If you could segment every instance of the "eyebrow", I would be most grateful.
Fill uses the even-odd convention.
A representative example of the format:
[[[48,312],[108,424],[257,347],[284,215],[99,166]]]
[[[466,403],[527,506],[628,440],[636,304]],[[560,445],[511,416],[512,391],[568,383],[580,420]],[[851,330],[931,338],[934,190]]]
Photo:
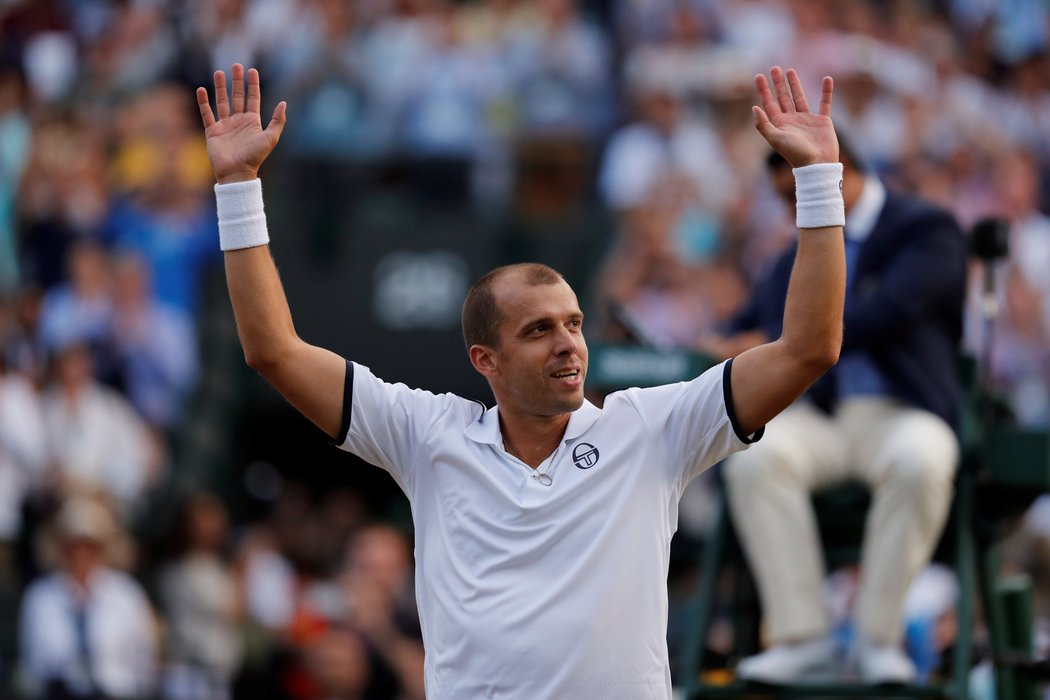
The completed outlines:
[[[534,317],[522,323],[519,329],[519,333],[526,331],[532,327],[542,323],[552,324],[556,323],[555,319],[550,316],[545,316],[541,317]],[[584,315],[582,311],[575,311],[568,316],[568,320],[584,320]]]

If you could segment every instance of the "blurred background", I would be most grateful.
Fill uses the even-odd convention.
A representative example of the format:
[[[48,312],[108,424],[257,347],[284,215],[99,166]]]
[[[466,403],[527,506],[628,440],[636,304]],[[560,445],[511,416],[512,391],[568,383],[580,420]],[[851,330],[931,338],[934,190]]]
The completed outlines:
[[[222,276],[211,175],[192,90],[235,62],[260,68],[265,122],[277,101],[288,100],[288,126],[262,173],[273,247],[301,336],[369,366],[386,379],[492,402],[462,349],[458,310],[470,282],[495,265],[532,259],[556,266],[582,296],[591,342],[628,340],[687,351],[731,314],[796,230],[766,177],[766,145],[752,127],[753,75],[775,64],[797,67],[811,96],[825,73],[835,77],[835,125],[886,182],[950,208],[965,231],[989,215],[1008,223],[1010,254],[992,267],[1001,311],[992,336],[982,310],[985,267],[975,259],[967,348],[986,357],[994,385],[1023,425],[1047,427],[1050,414],[1050,6],[1042,0],[153,0],[0,0],[0,697],[269,698],[422,698],[422,650],[414,605],[410,511],[392,479],[333,447],[244,366]],[[1023,521],[1003,565],[1033,574],[1043,644],[1050,613],[1050,507],[1039,500]],[[47,573],[106,578],[102,620],[88,636],[80,606]],[[703,487],[683,508],[682,538],[702,543],[709,519]],[[690,549],[672,566],[672,599],[696,554]]]

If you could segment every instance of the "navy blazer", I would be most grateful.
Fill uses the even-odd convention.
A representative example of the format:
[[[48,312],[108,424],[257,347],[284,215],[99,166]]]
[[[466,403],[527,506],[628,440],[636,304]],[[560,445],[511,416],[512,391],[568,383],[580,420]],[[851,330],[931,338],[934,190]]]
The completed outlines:
[[[845,306],[843,353],[865,350],[883,374],[894,396],[937,414],[954,426],[957,422],[961,395],[958,360],[966,285],[966,243],[956,220],[947,212],[924,202],[887,191],[886,201],[868,238],[862,243]],[[797,246],[792,246],[779,257],[768,275],[758,284],[747,304],[730,320],[729,331],[762,330],[773,340],[781,335],[787,288]],[[833,411],[836,393],[834,368],[811,388],[809,394],[822,408]]]

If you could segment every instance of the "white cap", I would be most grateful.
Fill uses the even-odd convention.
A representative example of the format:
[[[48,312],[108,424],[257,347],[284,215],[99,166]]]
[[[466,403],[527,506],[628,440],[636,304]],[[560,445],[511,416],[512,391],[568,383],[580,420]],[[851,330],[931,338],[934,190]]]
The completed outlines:
[[[94,500],[81,497],[75,497],[68,500],[62,505],[57,518],[58,531],[64,539],[87,539],[95,541],[101,544],[106,543],[112,536],[116,529],[112,516],[106,508]]]

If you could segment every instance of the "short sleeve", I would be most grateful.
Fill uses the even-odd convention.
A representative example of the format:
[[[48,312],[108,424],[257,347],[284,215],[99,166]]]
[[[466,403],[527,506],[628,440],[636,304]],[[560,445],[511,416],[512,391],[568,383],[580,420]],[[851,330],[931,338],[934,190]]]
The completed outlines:
[[[737,422],[731,389],[732,359],[706,370],[692,381],[649,388],[628,390],[625,397],[632,402],[661,451],[683,485],[709,467],[761,438],[764,428],[751,435],[743,435]]]
[[[407,494],[412,480],[418,448],[431,432],[434,425],[458,397],[446,394],[437,395],[423,390],[409,388],[403,384],[390,384],[379,379],[365,366],[348,361],[344,392],[344,405],[341,432],[342,441],[338,446],[389,472]]]

